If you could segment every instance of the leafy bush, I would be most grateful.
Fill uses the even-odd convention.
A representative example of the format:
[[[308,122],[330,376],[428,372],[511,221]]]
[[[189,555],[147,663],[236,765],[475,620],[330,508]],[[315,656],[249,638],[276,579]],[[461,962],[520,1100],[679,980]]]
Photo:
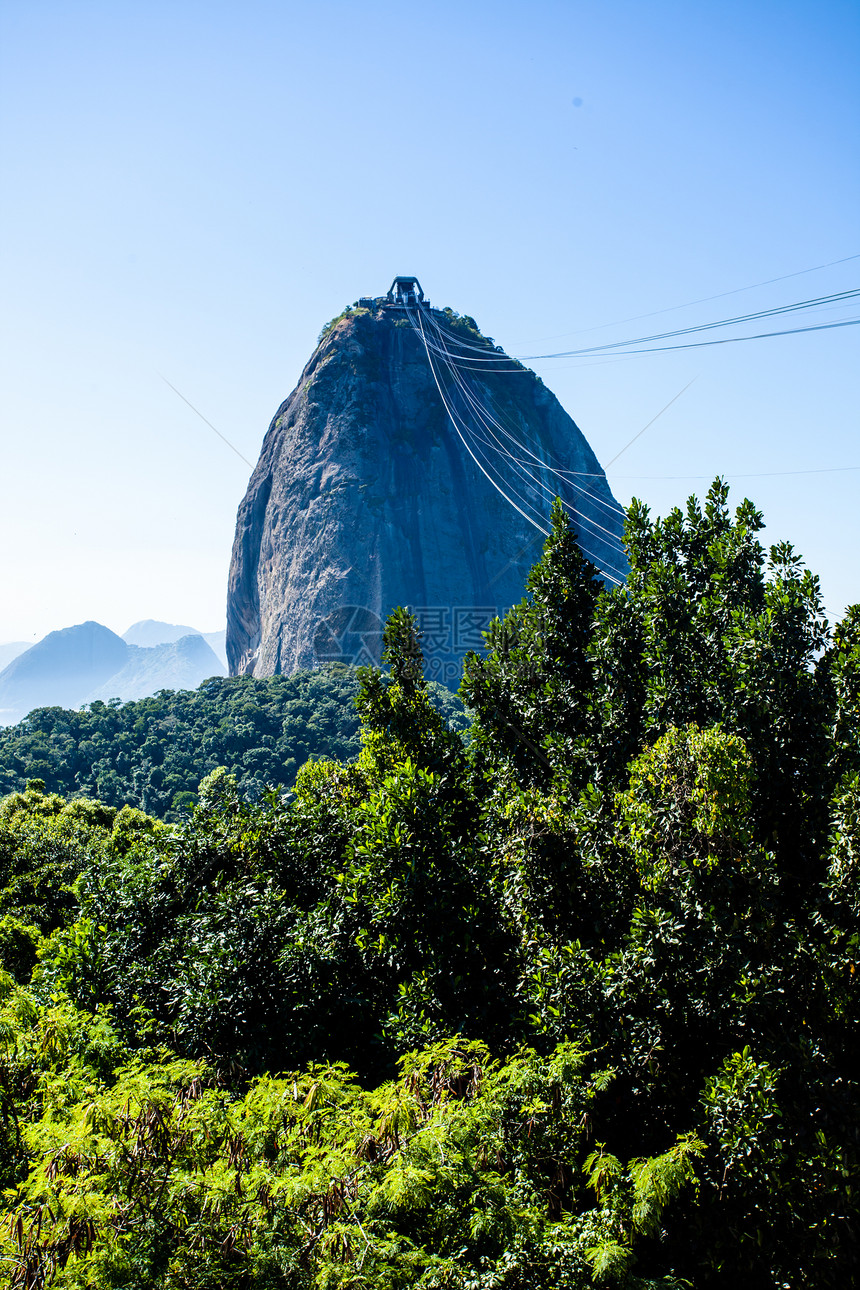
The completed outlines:
[[[475,721],[466,741],[439,710],[423,677],[415,620],[398,610],[385,628],[386,676],[371,669],[224,689],[223,702],[254,699],[250,739],[281,716],[280,699],[349,684],[358,692],[360,752],[306,763],[289,793],[263,790],[243,760],[207,769],[190,812],[161,823],[134,806],[63,797],[37,781],[0,804],[0,952],[8,969],[0,977],[0,1169],[5,1190],[0,1253],[16,1287],[347,1287],[566,1290],[743,1286],[835,1290],[857,1281],[856,1179],[860,1170],[858,1008],[860,803],[856,742],[856,609],[829,635],[815,581],[785,545],[766,555],[756,538],[761,519],[748,502],[730,514],[719,482],[706,499],[656,522],[634,505],[627,528],[631,570],[627,587],[608,592],[576,548],[561,509],[523,602],[489,630],[485,655],[468,658],[462,692]],[[135,738],[147,793],[184,728],[143,723]],[[208,729],[201,695],[175,698],[197,708],[201,747]],[[95,717],[134,730],[118,707]]]

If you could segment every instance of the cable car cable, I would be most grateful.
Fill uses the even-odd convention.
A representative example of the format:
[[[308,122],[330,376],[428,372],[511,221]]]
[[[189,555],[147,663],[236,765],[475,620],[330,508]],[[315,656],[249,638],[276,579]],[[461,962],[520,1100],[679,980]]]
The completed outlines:
[[[645,336],[638,337],[577,350],[564,351],[548,354],[524,355],[528,360],[583,356],[626,348],[632,345],[647,344],[653,341],[670,339],[681,336],[781,315],[830,304],[843,304],[860,296],[860,288],[842,292],[741,315],[736,317]]]
[[[477,411],[480,406],[482,412],[499,430],[506,437],[543,469],[549,471],[561,479],[568,487],[572,487],[603,507],[618,514],[624,514],[624,510],[613,500],[609,501],[599,496],[586,487],[572,482],[567,476],[577,473],[563,470],[558,470],[531,451],[517,436],[504,427],[489,408],[485,405],[479,405],[472,395],[467,392],[467,396],[472,400]],[[508,455],[512,461],[516,460],[508,451]],[[557,490],[551,490],[553,497]],[[605,528],[603,532],[610,533]]]
[[[443,402],[459,436],[476,463],[488,479],[514,508],[545,535],[548,535],[548,531],[532,519],[519,507],[512,500],[496,482],[488,471],[483,467],[467,441],[463,433],[463,429],[468,430],[465,421],[457,416],[453,405],[446,396],[440,379],[431,355],[431,348],[427,341],[427,337],[420,309],[418,311],[418,330],[425,347],[433,376]],[[623,549],[616,535],[605,529],[595,521],[588,516],[583,514],[575,507],[568,503],[566,507],[580,517],[582,521],[592,527],[598,528],[619,545],[619,549]],[[447,363],[449,372],[460,390],[461,396],[471,397],[455,368]],[[624,571],[612,565],[607,561],[602,561],[598,562],[595,558],[595,563],[604,565],[608,568],[621,575],[622,580],[625,575]],[[534,507],[514,489],[515,495],[519,497],[521,501],[531,509]],[[604,570],[604,575],[608,580],[621,585],[619,581]],[[407,308],[406,312],[413,327],[415,327],[415,322]],[[539,481],[535,479],[531,472],[527,472],[535,483],[541,486]],[[444,338],[441,338],[442,344],[443,356],[447,358],[445,354]],[[590,552],[586,552],[580,537],[580,544],[583,548],[585,554],[589,556]],[[482,451],[480,456],[487,460]],[[435,346],[432,348],[438,351],[439,347]],[[546,491],[551,494],[551,489]]]
[[[559,333],[542,338],[542,340],[558,339],[573,335],[581,335],[615,326],[623,326],[630,322],[642,320],[721,299],[755,289],[860,259],[860,252],[820,265],[797,271],[704,298],[634,316],[565,333]]]

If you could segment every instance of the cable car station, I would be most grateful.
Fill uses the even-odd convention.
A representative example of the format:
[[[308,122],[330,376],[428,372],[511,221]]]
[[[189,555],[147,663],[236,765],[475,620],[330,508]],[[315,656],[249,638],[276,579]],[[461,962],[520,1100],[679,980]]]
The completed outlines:
[[[425,297],[417,277],[411,276],[396,276],[387,294],[380,297],[363,297],[358,300],[359,307],[366,308],[374,308],[383,307],[399,309],[404,309],[422,307],[429,310],[430,302]]]

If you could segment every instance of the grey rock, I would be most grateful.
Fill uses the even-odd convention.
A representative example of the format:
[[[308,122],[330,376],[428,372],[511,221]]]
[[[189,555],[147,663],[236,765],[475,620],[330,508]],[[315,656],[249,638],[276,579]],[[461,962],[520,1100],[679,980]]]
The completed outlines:
[[[421,341],[401,310],[374,307],[350,311],[327,329],[292,394],[275,413],[238,514],[228,585],[227,656],[231,674],[262,676],[293,671],[338,657],[351,663],[378,657],[381,622],[400,603],[419,613],[432,678],[456,685],[463,653],[482,644],[479,632],[489,618],[522,598],[526,574],[540,554],[543,537],[492,485],[464,445],[448,417]],[[613,578],[623,577],[627,566],[620,547],[621,515],[594,454],[579,429],[538,377],[518,365],[514,371],[487,371],[464,372],[472,396],[539,458],[528,464],[547,492],[528,480],[515,483],[523,508],[536,507],[546,524],[553,493],[562,492],[577,511],[574,521],[583,551]],[[436,319],[491,355],[505,357],[464,320],[434,312]],[[551,468],[569,472],[569,488]],[[485,460],[499,461],[487,448]]]

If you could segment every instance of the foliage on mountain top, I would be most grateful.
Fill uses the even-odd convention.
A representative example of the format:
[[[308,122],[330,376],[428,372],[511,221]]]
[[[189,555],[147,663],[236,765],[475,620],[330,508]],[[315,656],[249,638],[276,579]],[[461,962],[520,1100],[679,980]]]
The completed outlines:
[[[636,505],[629,517],[630,582],[608,592],[577,550],[560,509],[523,603],[490,629],[486,655],[468,659],[461,693],[476,717],[466,744],[431,703],[413,619],[398,610],[385,631],[387,679],[370,669],[358,677],[362,748],[355,761],[312,761],[298,773],[294,793],[247,796],[225,768],[208,775],[187,818],[163,824],[134,809],[60,797],[37,782],[0,806],[0,1167],[4,1192],[0,1255],[14,1287],[248,1287],[455,1287],[459,1290],[712,1287],[843,1288],[858,1279],[860,772],[857,749],[860,672],[856,609],[829,635],[816,583],[786,546],[763,552],[759,516],[747,502],[731,514],[721,486],[658,522]]]

